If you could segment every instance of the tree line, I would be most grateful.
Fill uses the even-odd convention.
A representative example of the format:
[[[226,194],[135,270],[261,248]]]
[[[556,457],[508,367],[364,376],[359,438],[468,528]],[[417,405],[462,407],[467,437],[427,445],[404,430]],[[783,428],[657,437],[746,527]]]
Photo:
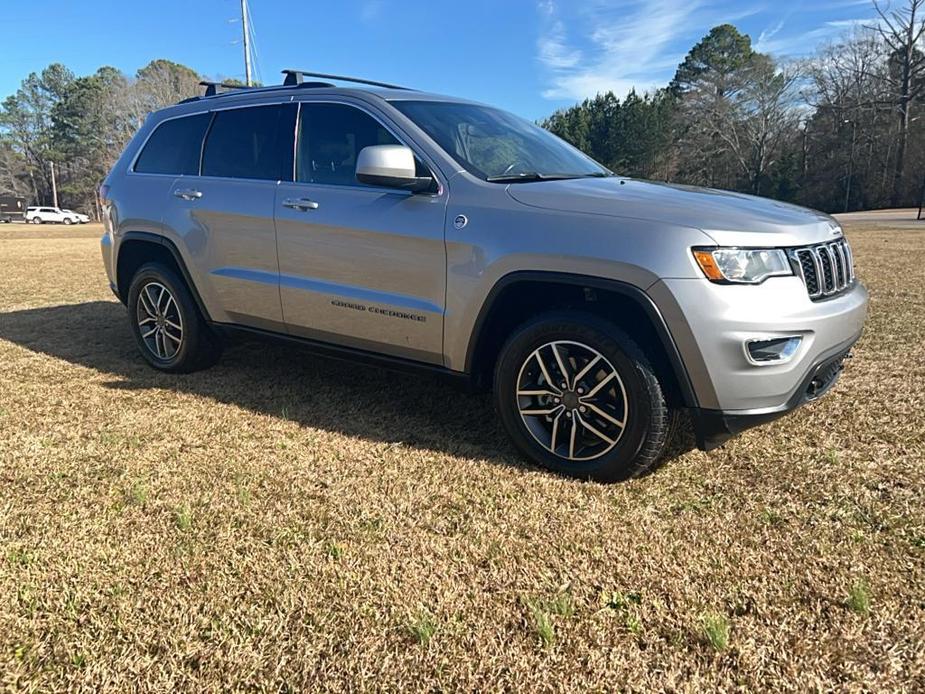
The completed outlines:
[[[918,205],[925,190],[925,69],[925,0],[908,0],[893,10],[874,1],[878,19],[801,61],[782,62],[755,50],[749,37],[728,24],[715,27],[690,50],[668,86],[648,93],[631,92],[621,100],[610,91],[555,113],[541,124],[616,172],[624,175],[753,193],[829,211],[840,211]],[[30,205],[51,203],[53,163],[60,205],[98,214],[96,192],[105,175],[149,112],[199,93],[202,76],[188,66],[156,59],[129,77],[113,67],[102,67],[93,75],[78,77],[60,63],[28,76],[17,91],[0,102],[0,193],[25,197]]]
[[[52,164],[54,168],[59,204],[63,207],[83,210],[98,217],[97,191],[101,182],[124,148],[150,112],[199,93],[201,76],[190,68],[167,60],[154,60],[130,78],[114,67],[102,67],[90,76],[78,77],[63,65],[56,63],[26,77],[18,90],[0,103],[0,195],[24,196],[29,204],[52,204]]]
[[[728,24],[715,27],[690,50],[667,87],[641,95],[632,90],[623,100],[608,92],[551,115],[543,125],[616,172],[630,176],[720,188],[767,196],[832,212],[919,205],[925,190],[925,45],[925,0],[907,0],[906,4],[892,9],[874,2],[877,20],[818,50],[811,58],[785,63],[754,50],[750,38]]]

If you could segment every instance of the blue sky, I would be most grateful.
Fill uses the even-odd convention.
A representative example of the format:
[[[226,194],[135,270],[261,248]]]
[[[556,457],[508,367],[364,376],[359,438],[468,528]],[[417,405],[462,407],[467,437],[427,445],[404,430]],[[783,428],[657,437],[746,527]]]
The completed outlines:
[[[751,35],[758,49],[779,55],[800,56],[875,15],[868,0],[467,0],[250,0],[260,72],[264,82],[276,82],[283,67],[357,75],[495,103],[533,120],[607,88],[623,94],[632,86],[643,89],[666,84],[690,47],[716,24],[730,22]],[[57,60],[84,75],[107,63],[130,74],[152,59],[162,57],[178,61],[211,76],[243,76],[238,0],[42,0],[39,4],[8,0],[3,10],[0,67],[0,97],[12,93],[27,74]]]

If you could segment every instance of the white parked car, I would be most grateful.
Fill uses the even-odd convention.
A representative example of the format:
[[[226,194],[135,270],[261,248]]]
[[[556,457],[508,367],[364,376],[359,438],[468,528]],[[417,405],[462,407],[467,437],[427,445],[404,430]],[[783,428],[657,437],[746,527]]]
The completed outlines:
[[[78,223],[83,224],[89,223],[90,217],[87,215],[80,213],[67,209],[63,209],[62,212],[72,215],[77,219]]]
[[[25,214],[25,221],[36,224],[47,223],[63,223],[67,225],[79,223],[79,219],[77,214],[59,208],[47,206],[40,207],[28,207]]]

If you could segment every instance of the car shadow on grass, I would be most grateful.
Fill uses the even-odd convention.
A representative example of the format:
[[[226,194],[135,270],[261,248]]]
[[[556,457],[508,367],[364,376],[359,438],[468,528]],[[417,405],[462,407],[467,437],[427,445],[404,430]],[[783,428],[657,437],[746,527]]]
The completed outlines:
[[[176,375],[156,372],[140,357],[128,326],[123,305],[115,302],[97,301],[0,313],[0,338],[32,350],[116,377],[104,386],[115,389],[167,389],[201,396],[259,413],[350,436],[393,443],[520,467],[527,467],[506,438],[488,396],[462,393],[434,375],[390,371],[382,368],[319,357],[295,345],[260,340],[230,343],[216,367],[192,374]]]
[[[210,369],[192,374],[165,374],[152,369],[139,354],[127,322],[123,305],[110,301],[97,301],[0,313],[0,338],[32,350],[116,377],[104,387],[125,390],[167,389],[205,397],[258,413],[349,436],[429,450],[526,469],[530,465],[513,449],[497,417],[488,395],[462,393],[434,374],[397,372],[373,366],[320,357],[296,345],[263,340],[231,343],[218,364]],[[692,437],[678,436],[662,462],[681,456],[692,447]]]

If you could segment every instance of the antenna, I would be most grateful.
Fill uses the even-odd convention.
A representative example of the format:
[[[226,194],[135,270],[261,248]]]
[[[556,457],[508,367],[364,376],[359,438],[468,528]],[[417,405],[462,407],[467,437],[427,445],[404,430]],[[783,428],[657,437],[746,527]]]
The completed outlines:
[[[248,21],[247,0],[241,0],[241,8],[243,35],[243,44],[245,67],[245,83],[248,87],[252,86],[252,73],[251,64],[249,26]]]

